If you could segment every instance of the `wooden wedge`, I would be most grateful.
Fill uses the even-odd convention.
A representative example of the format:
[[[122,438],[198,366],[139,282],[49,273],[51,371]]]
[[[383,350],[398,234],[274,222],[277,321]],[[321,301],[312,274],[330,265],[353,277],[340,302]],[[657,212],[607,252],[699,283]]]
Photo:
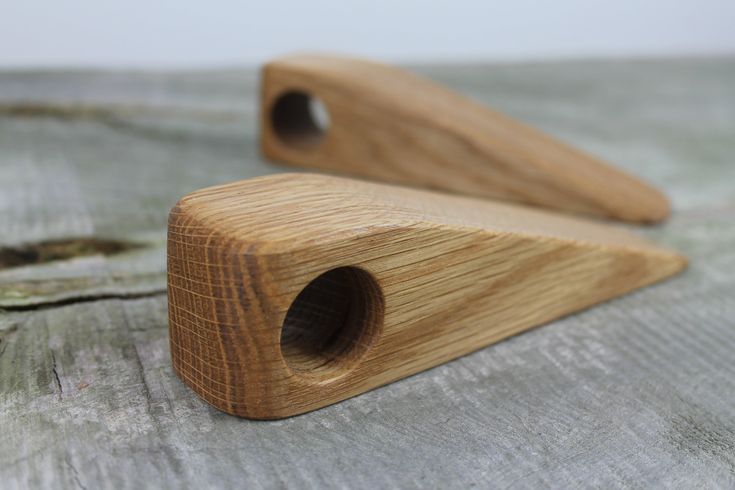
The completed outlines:
[[[513,205],[312,174],[280,174],[203,189],[182,198],[169,215],[168,276],[170,340],[174,368],[183,381],[208,402],[225,412],[250,418],[275,419],[317,409],[450,360],[536,326],[675,274],[685,266],[685,258],[622,230],[610,226]]]
[[[278,162],[417,187],[443,190],[471,196],[496,198],[564,211],[634,222],[658,222],[669,214],[668,200],[658,190],[632,176],[553,138],[432,82],[400,69],[358,59],[320,55],[299,55],[271,61],[263,68],[261,107],[261,150],[266,157]],[[330,119],[328,128],[320,127],[310,108],[315,100],[321,101]]]

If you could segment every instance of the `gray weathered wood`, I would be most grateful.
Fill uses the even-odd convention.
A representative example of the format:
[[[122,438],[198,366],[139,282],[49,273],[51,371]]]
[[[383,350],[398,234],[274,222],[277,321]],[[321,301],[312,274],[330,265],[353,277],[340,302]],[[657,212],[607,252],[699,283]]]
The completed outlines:
[[[172,374],[167,342],[164,247],[166,212],[179,196],[199,187],[284,170],[261,161],[256,149],[256,72],[159,73],[33,72],[0,73],[0,259],[24,244],[89,237],[136,245],[121,253],[101,253],[0,270],[0,429],[0,481],[3,487],[116,488],[177,487],[279,488],[486,487],[735,487],[735,82],[735,62],[731,59],[420,68],[423,73],[625,167],[668,190],[676,212],[667,224],[641,232],[690,256],[691,268],[680,277],[524,334],[446,365],[314,413],[276,422],[254,422],[223,415],[199,400]]]

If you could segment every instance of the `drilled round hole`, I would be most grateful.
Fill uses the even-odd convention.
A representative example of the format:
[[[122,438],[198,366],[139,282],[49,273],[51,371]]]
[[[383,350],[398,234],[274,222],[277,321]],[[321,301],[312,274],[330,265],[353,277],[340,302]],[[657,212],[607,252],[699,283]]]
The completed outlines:
[[[338,376],[348,370],[363,356],[378,337],[382,326],[384,303],[379,286],[369,273],[356,267],[340,267],[322,274],[312,281],[299,293],[287,312],[281,332],[281,352],[291,370],[300,375],[328,378]]]
[[[304,92],[292,91],[279,96],[273,105],[271,113],[271,123],[276,134],[281,141],[289,145],[304,147],[314,146],[322,140],[329,126],[329,114],[325,106],[319,99]]]

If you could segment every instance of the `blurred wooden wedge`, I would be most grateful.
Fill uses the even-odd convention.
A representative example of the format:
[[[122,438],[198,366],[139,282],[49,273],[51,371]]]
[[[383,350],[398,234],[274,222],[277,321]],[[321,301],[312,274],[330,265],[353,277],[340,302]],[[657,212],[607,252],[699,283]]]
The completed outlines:
[[[495,198],[564,211],[634,222],[658,222],[669,214],[669,202],[658,190],[632,176],[551,137],[430,81],[400,69],[358,59],[320,55],[301,55],[275,60],[264,66],[262,79],[261,124],[261,150],[268,159],[289,164],[417,187],[437,189],[479,197]],[[316,100],[321,101],[330,121],[328,128],[321,126],[311,110]]]

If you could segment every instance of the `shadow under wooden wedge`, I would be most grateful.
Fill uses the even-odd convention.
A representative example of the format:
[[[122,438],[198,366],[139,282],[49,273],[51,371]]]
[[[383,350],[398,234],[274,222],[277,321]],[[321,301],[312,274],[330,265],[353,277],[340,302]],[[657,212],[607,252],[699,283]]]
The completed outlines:
[[[565,211],[635,222],[658,222],[669,214],[668,200],[659,191],[634,177],[551,137],[468,99],[439,85],[400,69],[362,60],[327,55],[300,55],[271,61],[263,69],[261,107],[261,150],[267,158],[284,163],[413,186],[444,190],[472,196],[497,198]],[[309,109],[311,100],[321,100],[329,115],[330,123],[327,130],[320,128]]]
[[[686,265],[683,257],[615,227],[517,206],[335,177],[306,174],[281,174],[203,189],[183,197],[169,216],[168,259],[169,322],[173,366],[180,377],[205,400],[227,413],[254,418],[281,418],[316,409],[437,365],[523,331],[675,274]]]

